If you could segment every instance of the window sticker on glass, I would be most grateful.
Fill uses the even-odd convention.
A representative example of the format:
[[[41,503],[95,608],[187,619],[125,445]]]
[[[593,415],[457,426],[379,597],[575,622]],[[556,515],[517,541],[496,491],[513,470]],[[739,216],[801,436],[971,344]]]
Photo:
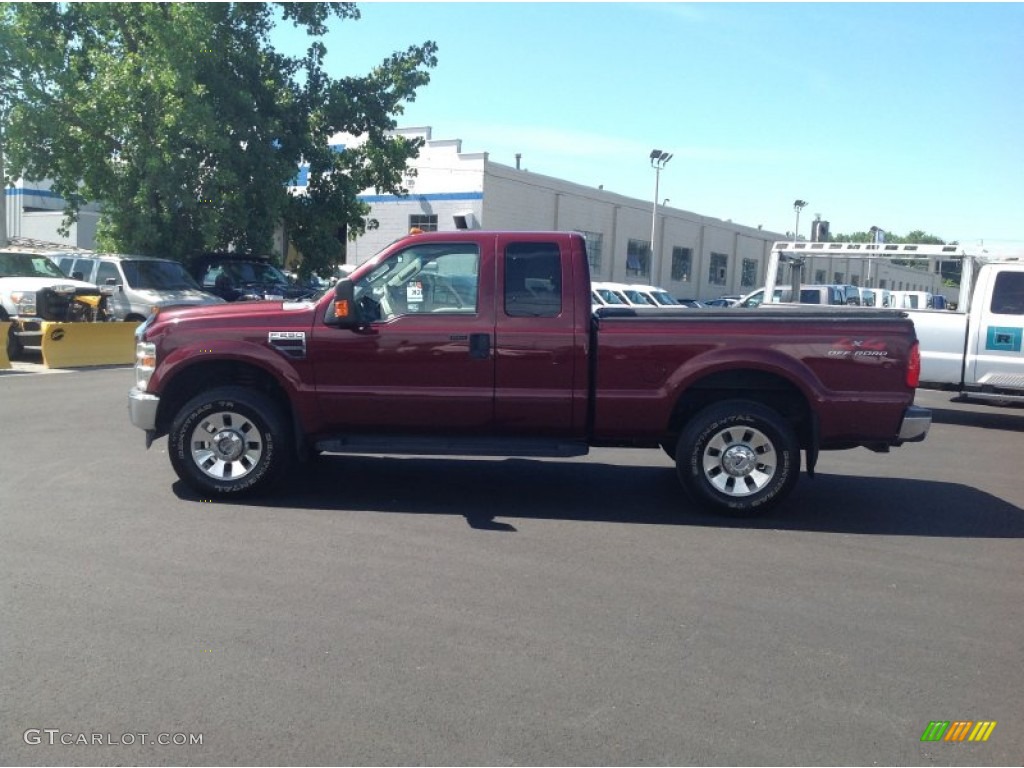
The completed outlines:
[[[406,289],[406,301],[410,311],[419,311],[418,304],[422,304],[423,300],[423,287],[421,282],[414,281],[407,284]]]

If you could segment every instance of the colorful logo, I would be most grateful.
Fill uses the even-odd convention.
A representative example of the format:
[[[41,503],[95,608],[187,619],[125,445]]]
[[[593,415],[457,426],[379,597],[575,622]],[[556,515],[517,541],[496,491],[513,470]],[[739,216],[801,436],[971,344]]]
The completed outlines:
[[[983,742],[988,740],[997,723],[996,721],[930,721],[919,741],[926,742],[934,742],[938,741],[957,742],[967,741],[974,742]]]

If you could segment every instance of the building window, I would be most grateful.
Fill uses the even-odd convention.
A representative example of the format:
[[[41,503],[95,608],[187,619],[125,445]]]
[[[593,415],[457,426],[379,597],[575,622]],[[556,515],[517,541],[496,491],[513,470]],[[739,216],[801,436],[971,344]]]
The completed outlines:
[[[691,281],[692,267],[692,248],[673,247],[672,252],[671,281],[687,283]]]
[[[589,265],[591,273],[595,274],[600,271],[602,259],[602,247],[603,237],[602,233],[581,231],[585,239]]]
[[[851,278],[851,284],[855,286],[859,286],[860,284],[860,276],[858,275],[852,275]]]
[[[710,285],[717,285],[719,286],[727,284],[727,272],[728,258],[726,254],[716,253],[712,252],[710,256],[709,277],[708,281]]]
[[[630,276],[646,278],[649,275],[651,246],[649,241],[629,239],[627,246],[626,273]]]
[[[833,283],[838,284],[842,284],[844,281],[844,273],[840,272],[834,272],[834,278]]]
[[[417,228],[424,232],[434,232],[438,231],[438,217],[436,214],[430,215],[417,214],[409,216],[409,229]]]
[[[814,283],[820,285],[826,283],[826,270],[822,269],[815,270],[815,274]]]
[[[756,284],[758,268],[757,261],[750,259],[744,259],[742,264],[741,285],[745,287],[752,287]]]
[[[887,287],[887,280],[885,279],[880,279],[879,282],[879,288],[882,289],[886,289]]]

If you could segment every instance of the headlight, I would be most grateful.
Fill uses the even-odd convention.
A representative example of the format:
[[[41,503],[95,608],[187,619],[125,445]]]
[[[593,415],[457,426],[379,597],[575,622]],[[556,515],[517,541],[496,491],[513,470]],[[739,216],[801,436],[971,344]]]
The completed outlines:
[[[16,308],[17,314],[25,316],[34,316],[37,314],[36,305],[36,293],[33,291],[13,291],[11,294],[11,300]]]
[[[146,391],[150,379],[156,367],[156,345],[151,342],[138,342],[136,346],[136,358],[135,367],[136,387],[141,391]]]

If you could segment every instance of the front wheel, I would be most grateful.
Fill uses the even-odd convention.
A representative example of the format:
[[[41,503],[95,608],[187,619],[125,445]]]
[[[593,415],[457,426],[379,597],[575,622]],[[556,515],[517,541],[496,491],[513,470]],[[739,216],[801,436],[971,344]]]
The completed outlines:
[[[292,461],[291,437],[286,420],[277,404],[264,394],[240,387],[221,387],[198,395],[183,406],[175,417],[169,433],[169,452],[172,466],[179,477],[200,493],[221,497],[247,495],[270,488],[285,474]]]
[[[680,434],[675,456],[678,475],[685,489],[694,499],[723,513],[739,516],[747,516],[766,511],[789,494],[798,480],[800,465],[799,444],[791,424],[770,408],[752,401],[730,400],[711,405],[694,416]]]

